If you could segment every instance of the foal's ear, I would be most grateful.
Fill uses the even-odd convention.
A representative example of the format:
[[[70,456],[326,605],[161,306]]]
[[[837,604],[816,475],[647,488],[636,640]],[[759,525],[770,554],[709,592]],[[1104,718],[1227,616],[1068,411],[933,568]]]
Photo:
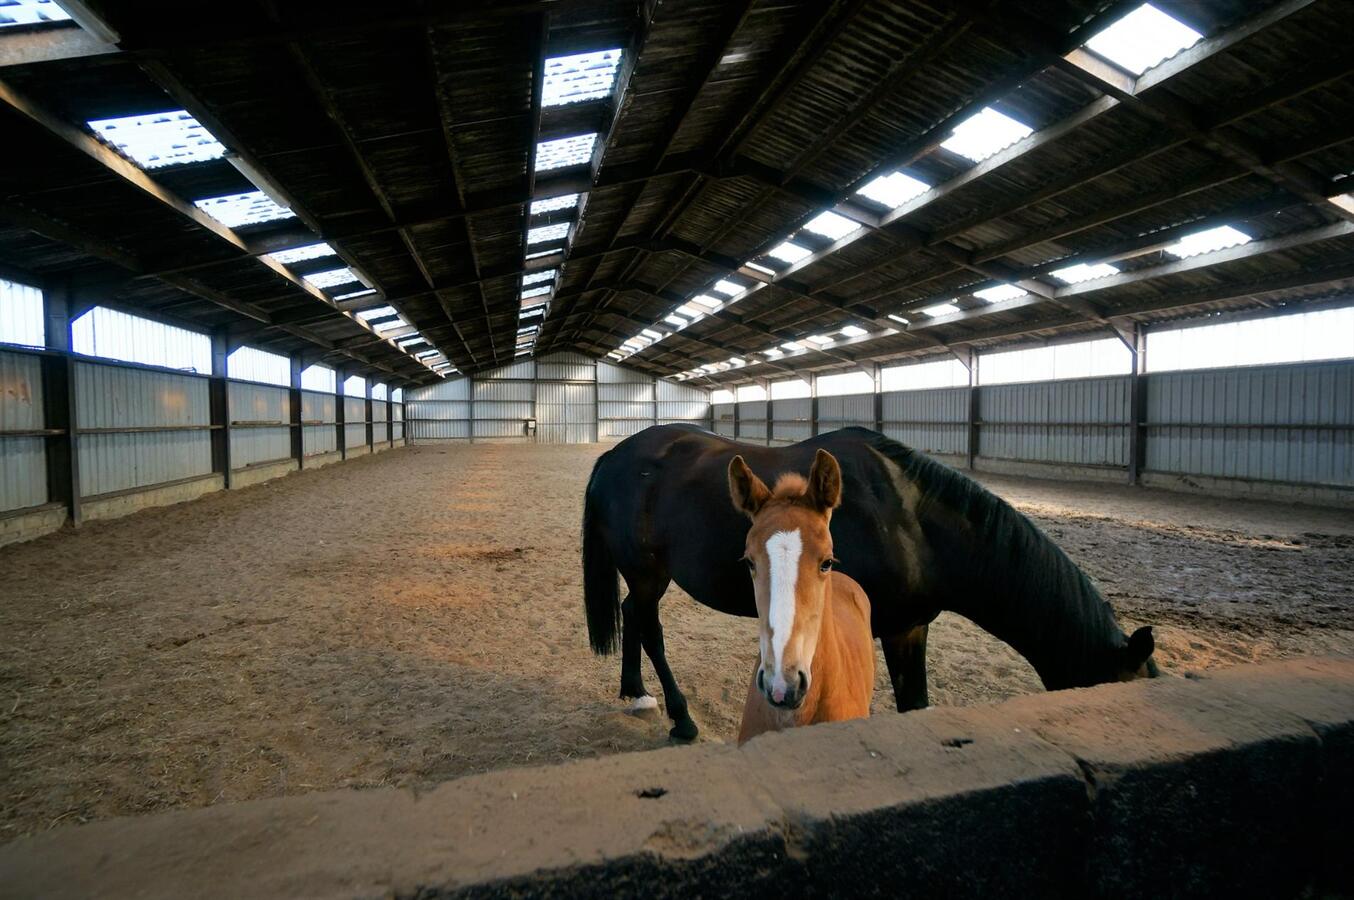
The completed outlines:
[[[840,505],[842,488],[840,466],[834,456],[825,450],[818,449],[809,474],[807,496],[814,506],[823,511],[833,510]]]
[[[1125,661],[1125,668],[1130,671],[1136,671],[1145,664],[1152,655],[1155,649],[1154,637],[1151,626],[1143,626],[1133,632],[1122,651]]]
[[[755,517],[770,496],[770,490],[750,469],[740,454],[731,459],[728,471],[730,492],[734,506],[750,517]]]

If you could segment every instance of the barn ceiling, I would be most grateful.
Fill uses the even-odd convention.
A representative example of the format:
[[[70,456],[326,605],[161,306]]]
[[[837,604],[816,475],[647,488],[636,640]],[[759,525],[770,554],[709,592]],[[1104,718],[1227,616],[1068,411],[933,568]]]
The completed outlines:
[[[236,341],[410,384],[499,366],[518,356],[570,348],[670,377],[732,382],[1088,333],[1125,334],[1137,323],[1343,302],[1354,282],[1354,79],[1346,41],[1354,29],[1354,5],[1342,0],[1158,0],[1152,13],[1118,0],[835,0],[705,0],[365,5],[201,0],[186,17],[179,1],[61,3],[74,19],[0,25],[0,271],[44,280],[85,299],[200,328],[223,329]],[[109,120],[183,112],[156,131]]]

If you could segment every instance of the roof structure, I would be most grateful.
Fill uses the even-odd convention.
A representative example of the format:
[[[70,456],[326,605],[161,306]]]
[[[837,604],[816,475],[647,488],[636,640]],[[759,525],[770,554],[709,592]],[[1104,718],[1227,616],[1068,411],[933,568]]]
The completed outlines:
[[[1020,341],[1126,334],[1136,323],[1347,302],[1354,283],[1354,65],[1348,53],[1354,4],[1333,0],[1105,0],[831,0],[702,0],[369,5],[202,0],[189,18],[178,3],[61,2],[71,21],[35,13],[0,22],[0,127],[5,135],[0,208],[0,269],[68,284],[103,303],[191,327],[228,330],[234,341],[411,383],[500,366],[516,356],[571,348],[666,376],[733,382],[951,354]]]

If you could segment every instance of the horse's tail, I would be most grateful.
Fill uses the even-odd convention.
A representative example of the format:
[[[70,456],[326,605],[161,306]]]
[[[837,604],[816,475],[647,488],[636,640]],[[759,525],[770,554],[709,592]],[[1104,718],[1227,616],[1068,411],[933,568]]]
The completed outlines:
[[[590,645],[595,654],[604,655],[614,653],[618,645],[617,637],[620,626],[620,604],[617,567],[599,518],[600,499],[595,494],[599,470],[605,461],[605,456],[594,465],[585,495],[582,529],[582,550],[584,577],[584,598]]]

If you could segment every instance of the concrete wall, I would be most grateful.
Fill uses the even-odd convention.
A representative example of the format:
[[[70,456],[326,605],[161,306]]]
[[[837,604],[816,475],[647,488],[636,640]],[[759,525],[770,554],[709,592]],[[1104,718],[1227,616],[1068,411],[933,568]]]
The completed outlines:
[[[419,794],[391,789],[321,793],[68,827],[0,846],[0,896],[219,897],[752,896],[994,896],[1075,897],[1332,895],[1354,884],[1350,811],[1354,795],[1354,659],[1289,662],[1020,698],[995,707],[943,708],[763,736],[742,747],[707,744],[468,777]]]
[[[413,441],[469,440],[503,442],[580,443],[619,440],[654,424],[674,422],[708,423],[709,399],[706,390],[654,378],[634,370],[563,351],[535,359],[525,359],[470,377],[456,377],[408,392],[408,428]],[[527,434],[526,420],[536,421],[536,435]]]

